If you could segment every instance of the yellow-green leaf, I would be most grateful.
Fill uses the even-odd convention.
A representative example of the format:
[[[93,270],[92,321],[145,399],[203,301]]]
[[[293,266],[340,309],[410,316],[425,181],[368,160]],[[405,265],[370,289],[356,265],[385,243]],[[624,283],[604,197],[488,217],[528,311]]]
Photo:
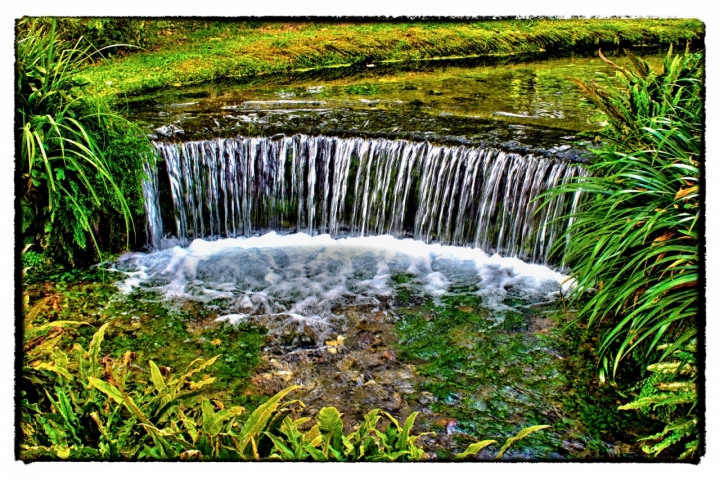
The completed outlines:
[[[508,439],[498,453],[496,458],[501,458],[504,454],[507,449],[515,442],[536,431],[547,428],[552,427],[549,425],[536,425],[538,426],[533,426],[523,429],[515,436]]]
[[[165,383],[163,379],[160,371],[157,365],[151,360],[149,362],[151,375],[151,379],[155,387],[158,391],[158,393],[162,393],[165,388]]]
[[[214,382],[216,377],[212,377],[198,382],[191,381],[190,383],[190,387],[191,391],[194,391],[199,389],[206,385],[208,385]]]
[[[94,377],[88,377],[89,382],[91,387],[96,388],[109,397],[114,400],[119,404],[124,404],[124,399],[122,395],[118,389],[114,386],[104,381]]]
[[[494,440],[485,440],[469,445],[463,453],[457,455],[455,459],[463,459],[468,456],[477,454],[481,450],[489,445],[494,443],[498,443]]]

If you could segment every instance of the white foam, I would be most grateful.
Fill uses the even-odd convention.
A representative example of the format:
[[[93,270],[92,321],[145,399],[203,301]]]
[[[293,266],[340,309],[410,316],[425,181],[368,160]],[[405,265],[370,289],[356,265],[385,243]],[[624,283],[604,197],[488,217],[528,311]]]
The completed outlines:
[[[420,290],[432,296],[446,295],[453,286],[462,286],[482,297],[484,305],[498,312],[509,309],[504,302],[510,296],[534,302],[548,301],[557,298],[565,276],[545,266],[526,263],[516,258],[505,258],[498,255],[489,256],[479,249],[429,244],[414,239],[397,239],[389,235],[335,239],[327,235],[312,236],[302,233],[282,235],[272,232],[259,237],[224,239],[214,241],[196,240],[186,248],[176,247],[147,254],[137,253],[125,255],[118,262],[117,269],[129,277],[118,286],[126,293],[136,289],[150,289],[161,293],[165,299],[186,299],[205,302],[222,300],[224,315],[219,318],[235,323],[246,320],[248,315],[278,315],[304,323],[326,323],[334,317],[333,310],[340,306],[355,303],[379,305],[378,297],[393,295],[391,276],[397,274],[410,274]],[[569,289],[569,282],[562,286]]]

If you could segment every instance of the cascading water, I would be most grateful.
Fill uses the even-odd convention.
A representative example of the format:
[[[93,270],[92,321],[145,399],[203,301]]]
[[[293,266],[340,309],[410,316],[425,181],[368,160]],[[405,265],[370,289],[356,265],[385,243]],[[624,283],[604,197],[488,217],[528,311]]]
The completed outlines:
[[[157,170],[148,165],[145,185],[148,239],[156,252],[128,254],[117,262],[117,268],[129,276],[121,287],[128,292],[135,288],[155,290],[168,300],[203,302],[218,310],[220,320],[241,321],[251,318],[262,323],[278,337],[311,333],[317,342],[342,330],[347,320],[343,313],[349,306],[381,309],[394,294],[396,278],[407,277],[419,294],[437,298],[462,291],[476,293],[499,322],[510,307],[505,302],[511,298],[527,304],[554,300],[563,288],[564,275],[538,263],[554,263],[549,250],[565,226],[550,221],[577,208],[578,196],[557,197],[541,206],[531,201],[551,187],[586,173],[581,166],[559,159],[508,153],[495,148],[435,146],[429,143],[399,140],[279,135],[271,138],[253,137],[156,144],[167,173],[177,239],[165,239],[160,208],[161,183]]]
[[[569,212],[577,206],[578,196],[557,197],[541,206],[531,200],[550,188],[587,173],[581,166],[564,161],[506,152],[493,148],[457,146],[436,146],[429,143],[394,140],[295,135],[267,138],[243,137],[171,144],[158,142],[156,146],[165,163],[173,202],[177,238],[184,247],[193,239],[248,236],[265,231],[303,232],[312,235],[328,233],[333,237],[380,235],[386,234],[449,245],[478,247],[485,251],[539,263],[551,263],[550,248],[565,226],[549,221]],[[150,180],[145,183],[149,244],[161,249],[163,233],[158,198],[157,172],[148,167]]]

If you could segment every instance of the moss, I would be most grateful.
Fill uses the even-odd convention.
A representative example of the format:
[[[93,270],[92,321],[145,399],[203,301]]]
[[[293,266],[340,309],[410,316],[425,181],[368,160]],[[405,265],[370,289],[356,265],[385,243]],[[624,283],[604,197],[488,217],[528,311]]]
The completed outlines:
[[[438,399],[432,406],[433,411],[442,418],[455,419],[459,434],[458,450],[480,439],[494,439],[502,443],[509,432],[533,425],[548,424],[553,428],[540,435],[529,437],[522,447],[508,453],[509,457],[554,458],[596,458],[611,454],[609,442],[624,441],[629,443],[640,428],[632,415],[617,411],[617,390],[598,384],[590,339],[576,326],[565,332],[558,328],[572,320],[572,314],[527,309],[515,302],[520,311],[509,311],[501,319],[483,307],[481,299],[472,293],[444,297],[440,303],[427,302],[420,306],[401,309],[401,318],[397,324],[399,359],[414,365],[422,379],[421,388]],[[420,428],[433,427],[441,432],[444,426],[424,425]]]
[[[601,46],[666,44],[690,41],[701,43],[704,33],[704,23],[691,19],[531,19],[452,23],[285,23],[259,22],[258,28],[248,28],[246,21],[207,22],[200,20],[172,20],[159,38],[155,51],[136,53],[93,66],[88,73],[102,94],[132,95],[176,84],[189,85],[223,78],[250,79],[257,75],[303,69],[321,68],[341,64],[392,62],[482,55],[503,56],[545,51],[550,52],[595,49]]]

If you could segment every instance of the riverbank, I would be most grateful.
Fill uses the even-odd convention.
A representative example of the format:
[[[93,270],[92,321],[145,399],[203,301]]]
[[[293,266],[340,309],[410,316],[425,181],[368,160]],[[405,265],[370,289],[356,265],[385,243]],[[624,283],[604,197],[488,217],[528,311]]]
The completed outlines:
[[[691,42],[699,45],[704,35],[704,24],[697,19],[529,19],[525,20],[494,20],[433,23],[345,23],[333,22],[283,23],[244,21],[211,22],[200,20],[164,21],[155,49],[116,57],[90,67],[85,74],[93,81],[98,94],[105,96],[123,96],[140,94],[167,87],[185,86],[223,79],[246,81],[256,76],[309,69],[358,64],[371,65],[385,63],[474,56],[508,56],[547,52],[583,51],[610,46],[644,46]]]

